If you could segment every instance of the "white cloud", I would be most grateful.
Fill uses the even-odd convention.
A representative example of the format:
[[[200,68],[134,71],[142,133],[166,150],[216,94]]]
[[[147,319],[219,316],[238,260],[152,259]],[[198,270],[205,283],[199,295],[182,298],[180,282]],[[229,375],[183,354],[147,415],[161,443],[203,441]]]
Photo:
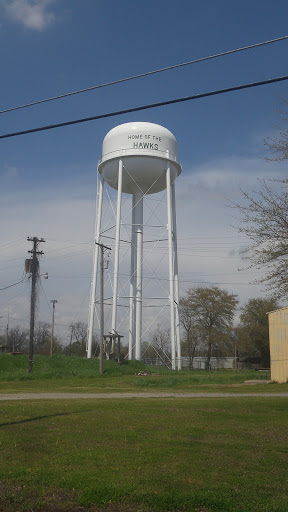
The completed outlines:
[[[55,20],[55,15],[49,9],[50,6],[55,0],[0,0],[1,4],[4,8],[7,15],[12,21],[19,22],[27,28],[40,31],[50,24]]]

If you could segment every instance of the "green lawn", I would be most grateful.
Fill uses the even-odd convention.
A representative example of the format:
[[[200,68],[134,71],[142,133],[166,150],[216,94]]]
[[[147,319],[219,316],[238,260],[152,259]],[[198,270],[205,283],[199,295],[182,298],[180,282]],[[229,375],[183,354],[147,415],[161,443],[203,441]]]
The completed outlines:
[[[108,400],[7,401],[1,402],[0,438],[1,442],[0,490],[2,498],[1,512],[40,511],[79,511],[79,506],[88,507],[92,510],[123,511],[158,511],[237,512],[287,512],[288,494],[288,457],[287,398],[251,398],[148,399]]]
[[[77,512],[82,511],[131,512],[170,511],[215,512],[287,512],[288,466],[288,443],[287,398],[273,397],[273,392],[288,391],[288,385],[264,384],[265,375],[254,371],[189,371],[176,372],[147,368],[151,375],[141,377],[136,374],[146,367],[138,361],[121,366],[105,361],[103,375],[99,375],[98,361],[64,356],[35,356],[34,372],[29,376],[27,356],[0,355],[0,393],[29,392],[124,392],[147,391],[212,392],[219,391],[236,393],[234,398],[167,398],[107,400],[84,399],[71,401],[67,400],[0,401],[0,493],[1,497],[0,512]],[[253,397],[254,392],[272,393],[272,397],[266,398]],[[237,397],[238,392],[252,393],[250,398]],[[256,379],[258,384],[249,387],[244,381]]]
[[[266,377],[265,373],[260,373],[256,371],[246,371],[224,370],[208,372],[204,371],[187,371],[175,372],[165,369],[158,369],[154,367],[146,367],[140,362],[131,361],[125,365],[119,365],[110,361],[104,361],[104,375],[99,375],[98,360],[63,356],[35,356],[34,369],[33,374],[28,374],[28,360],[27,356],[0,355],[0,393],[33,392],[115,392],[155,391],[204,392],[220,391],[237,393],[242,392],[272,392],[288,391],[288,385],[266,384],[262,382]],[[260,383],[255,386],[244,385],[245,381],[255,379]],[[139,371],[146,368],[151,375],[143,377],[137,375]]]

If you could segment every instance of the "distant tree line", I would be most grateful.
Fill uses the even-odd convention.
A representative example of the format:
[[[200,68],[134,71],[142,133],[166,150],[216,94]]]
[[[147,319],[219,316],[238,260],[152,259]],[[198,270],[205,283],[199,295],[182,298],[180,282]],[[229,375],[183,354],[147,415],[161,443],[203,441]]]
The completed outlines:
[[[69,339],[64,343],[59,336],[55,335],[52,342],[53,354],[63,354],[82,357],[86,356],[87,330],[87,324],[79,321],[71,323],[69,327],[70,334]],[[9,329],[7,333],[0,335],[0,345],[8,346],[10,351],[28,353],[29,341],[29,329],[24,328],[17,324],[16,326]],[[51,324],[44,322],[38,322],[35,327],[34,338],[34,353],[42,355],[50,355],[51,345]],[[95,337],[92,344],[92,354],[97,355],[99,351],[99,343]]]
[[[211,358],[217,358],[234,357],[237,363],[257,364],[268,369],[270,365],[269,332],[267,312],[280,308],[276,298],[252,298],[241,308],[236,317],[238,302],[238,296],[216,286],[211,287],[196,287],[188,289],[185,296],[180,299],[181,345],[182,356],[189,358],[190,367],[193,368],[193,361],[196,356],[205,357],[206,367],[210,367]],[[142,359],[148,363],[152,362],[164,366],[171,367],[171,349],[170,330],[158,325],[150,339],[142,341]],[[86,357],[87,331],[87,324],[83,322],[72,322],[69,327],[70,335],[65,344],[56,334],[53,339],[53,354],[62,354],[82,357]],[[18,325],[0,336],[0,345],[7,345],[11,351],[28,353],[29,337],[29,331]],[[44,322],[38,322],[35,329],[34,344],[34,354],[49,355],[51,346],[51,324]],[[92,354],[97,357],[99,353],[99,341],[94,337],[92,347]],[[127,357],[127,347],[124,342],[120,352]]]

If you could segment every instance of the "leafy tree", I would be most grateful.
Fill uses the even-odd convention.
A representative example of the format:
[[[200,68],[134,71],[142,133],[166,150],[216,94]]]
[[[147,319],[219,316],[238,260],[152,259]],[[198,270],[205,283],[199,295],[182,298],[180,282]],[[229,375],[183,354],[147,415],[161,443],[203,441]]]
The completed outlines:
[[[203,333],[203,329],[196,325],[194,325],[192,331],[187,332],[184,339],[181,344],[181,351],[182,357],[189,357],[189,368],[192,370],[193,366],[194,356],[199,355],[199,351],[201,351],[202,345]]]
[[[191,370],[193,367],[193,361],[196,351],[201,345],[202,333],[202,329],[199,325],[195,324],[194,312],[188,299],[189,298],[182,298],[180,301],[180,322],[184,330],[184,340],[181,345],[182,345],[181,350],[182,356],[189,357],[189,366]]]
[[[261,365],[266,368],[270,367],[269,327],[267,312],[279,309],[279,304],[275,298],[255,298],[248,301],[242,309],[240,317],[240,324],[237,330],[237,345],[240,355],[244,356],[257,357],[261,357]]]
[[[180,317],[183,326],[183,307],[190,308],[191,314],[191,328],[189,332],[192,336],[193,331],[197,333],[201,336],[201,344],[205,347],[207,368],[209,367],[212,355],[219,356],[226,351],[229,346],[233,328],[233,319],[235,310],[238,303],[237,296],[215,286],[212,287],[196,287],[188,290],[186,298],[181,299]]]

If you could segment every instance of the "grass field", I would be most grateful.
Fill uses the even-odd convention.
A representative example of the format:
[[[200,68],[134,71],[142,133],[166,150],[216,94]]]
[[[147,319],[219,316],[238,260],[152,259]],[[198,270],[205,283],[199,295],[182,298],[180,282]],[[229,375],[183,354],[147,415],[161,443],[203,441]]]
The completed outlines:
[[[27,356],[13,356],[0,354],[0,392],[15,393],[20,391],[57,392],[101,392],[170,391],[210,392],[217,390],[236,393],[245,391],[250,393],[265,391],[270,393],[282,391],[288,391],[288,384],[283,385],[262,383],[267,379],[265,373],[260,373],[253,370],[247,371],[224,370],[208,372],[204,371],[188,371],[174,372],[170,370],[161,368],[147,367],[141,362],[131,361],[126,365],[119,365],[110,361],[104,361],[104,375],[99,375],[98,359],[87,360],[83,358],[62,356],[35,356],[34,369],[33,374],[28,374],[28,361]],[[243,384],[248,380],[256,380],[260,383],[253,387]],[[138,376],[139,371],[146,369],[151,375],[143,377]]]
[[[0,384],[2,393],[18,391],[132,391],[199,390],[236,390],[233,398],[167,398],[107,400],[100,399],[62,400],[0,401],[0,512],[94,512],[98,511],[117,512],[183,511],[200,512],[288,512],[288,432],[287,397],[260,398],[253,396],[254,390],[268,392],[287,391],[287,385],[265,384],[247,386],[242,382],[251,378],[251,372],[164,372],[155,376],[137,377],[134,372],[142,368],[141,364],[122,366],[106,364],[104,376],[96,374],[98,362],[59,357],[36,359],[33,376],[27,376],[27,359],[21,357],[0,356]],[[245,398],[236,395],[239,389],[251,392],[251,397]]]
[[[1,467],[0,472],[2,503],[0,507],[2,512],[79,510],[77,506],[101,506],[121,503],[121,507],[110,510],[212,511],[263,512],[287,512],[288,494],[288,459],[287,398],[236,398],[230,399],[154,399],[142,401],[137,399],[100,401],[89,400],[71,401],[1,402]]]

